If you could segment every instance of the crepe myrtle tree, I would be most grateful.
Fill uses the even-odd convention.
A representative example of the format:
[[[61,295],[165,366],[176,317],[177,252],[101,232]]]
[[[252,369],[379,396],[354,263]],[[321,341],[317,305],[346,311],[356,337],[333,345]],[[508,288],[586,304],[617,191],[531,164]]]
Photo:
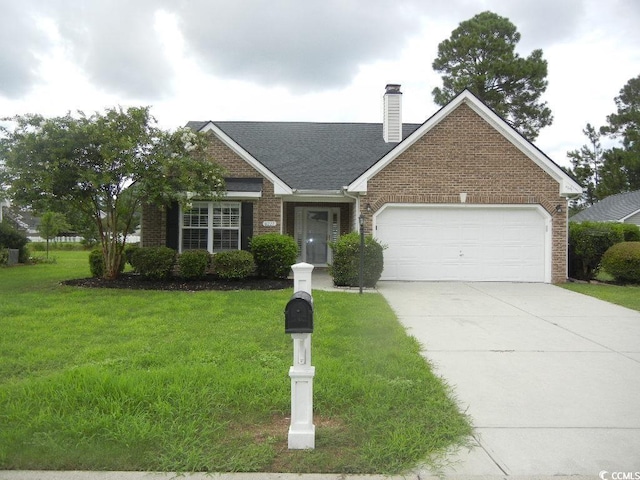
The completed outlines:
[[[217,199],[224,187],[223,171],[208,156],[205,136],[184,128],[171,132],[160,129],[147,107],[133,107],[125,109],[119,107],[88,115],[81,112],[60,117],[46,118],[40,115],[26,115],[3,119],[6,125],[0,128],[0,182],[9,185],[9,192],[17,203],[29,205],[36,211],[64,211],[71,205],[94,221],[104,257],[105,278],[112,279],[118,277],[127,235],[131,230],[138,208],[144,201],[164,206],[176,200],[185,205],[191,195],[200,198]]]

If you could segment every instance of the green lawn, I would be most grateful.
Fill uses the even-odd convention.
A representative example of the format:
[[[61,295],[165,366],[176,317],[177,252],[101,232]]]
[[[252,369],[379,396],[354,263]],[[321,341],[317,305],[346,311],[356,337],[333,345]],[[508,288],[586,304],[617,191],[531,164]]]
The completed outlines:
[[[256,292],[164,292],[81,289],[59,285],[60,280],[88,276],[87,252],[52,252],[58,263],[0,269],[0,469],[207,471],[351,472],[392,474],[402,472],[453,445],[464,443],[472,428],[458,410],[449,392],[420,355],[418,342],[408,337],[381,296],[317,291],[314,295],[315,331],[313,335],[314,393],[316,444],[315,451],[288,451],[287,446],[292,341],[284,332],[283,310],[292,291]]]
[[[607,284],[566,283],[561,285],[563,288],[594,297],[635,310],[640,311],[640,286],[622,286]]]

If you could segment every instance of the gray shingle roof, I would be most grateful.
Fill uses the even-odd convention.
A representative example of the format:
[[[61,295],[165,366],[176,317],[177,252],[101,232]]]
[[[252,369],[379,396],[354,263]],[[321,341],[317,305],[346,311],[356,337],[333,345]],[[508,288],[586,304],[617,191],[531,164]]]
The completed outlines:
[[[618,194],[607,197],[588,208],[571,217],[570,221],[578,222],[589,221],[619,221],[624,218],[627,217],[640,210],[640,189],[636,191]]]
[[[261,122],[244,122],[226,121],[224,122],[212,122],[239,145],[291,187],[300,190],[338,190],[347,185],[363,173],[398,144],[383,141],[382,124],[362,123]],[[403,124],[403,138],[407,137],[421,125],[418,124]],[[210,122],[189,122],[187,126],[198,131]]]

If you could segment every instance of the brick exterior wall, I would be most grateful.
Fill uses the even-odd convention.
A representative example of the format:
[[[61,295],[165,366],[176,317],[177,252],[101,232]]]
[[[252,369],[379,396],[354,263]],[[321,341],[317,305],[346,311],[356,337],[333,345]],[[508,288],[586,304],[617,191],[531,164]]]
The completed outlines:
[[[142,209],[141,222],[141,231],[140,246],[145,247],[153,247],[166,245],[166,215],[164,207],[158,207],[154,205],[144,204]]]
[[[560,196],[558,183],[508,141],[470,108],[463,104],[376,175],[369,180],[365,202],[371,205],[372,211],[366,215],[366,232],[372,232],[372,215],[386,203],[433,203],[451,204],[460,203],[459,193],[467,192],[466,204],[540,204],[552,217],[552,282],[556,283],[566,281],[567,257],[567,200]],[[555,213],[555,205],[563,205],[563,214]]]

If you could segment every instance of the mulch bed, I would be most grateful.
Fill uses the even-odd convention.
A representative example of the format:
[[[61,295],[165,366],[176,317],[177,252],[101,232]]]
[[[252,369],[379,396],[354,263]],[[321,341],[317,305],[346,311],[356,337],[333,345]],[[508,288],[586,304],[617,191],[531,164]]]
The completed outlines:
[[[278,290],[293,288],[293,279],[266,279],[253,276],[243,280],[224,280],[211,275],[199,280],[187,280],[176,278],[165,280],[152,280],[146,279],[137,274],[125,273],[115,280],[109,280],[101,278],[88,278],[68,280],[61,283],[65,285],[87,288],[106,288],[138,290],[195,291],[217,290],[221,291],[244,290]]]

